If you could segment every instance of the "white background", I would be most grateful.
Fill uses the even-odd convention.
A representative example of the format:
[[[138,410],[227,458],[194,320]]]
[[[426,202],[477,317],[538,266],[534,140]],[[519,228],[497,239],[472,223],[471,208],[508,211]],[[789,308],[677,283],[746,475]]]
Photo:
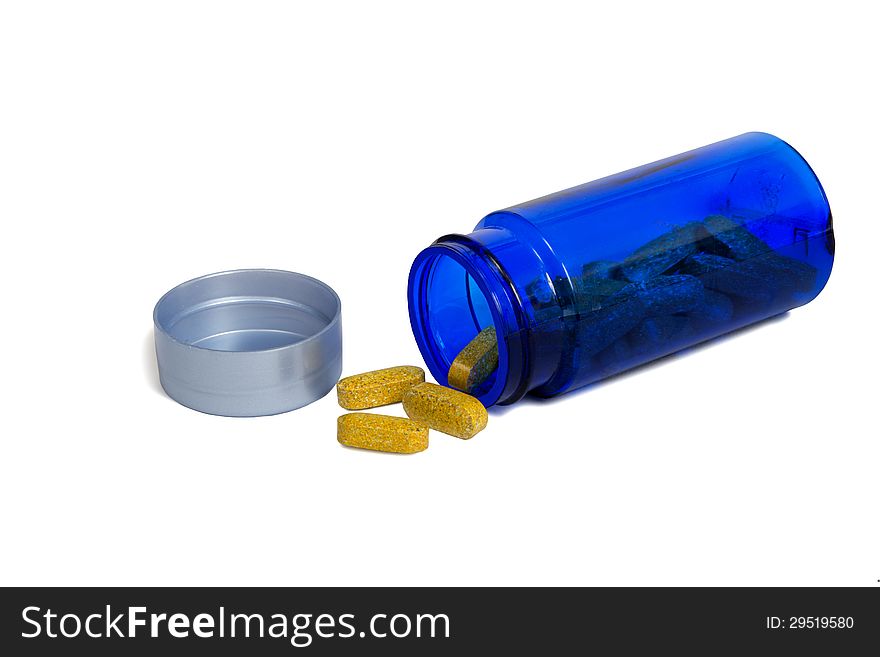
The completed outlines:
[[[11,2],[0,8],[0,219],[2,223],[2,414],[0,582],[4,584],[215,585],[656,585],[867,585],[880,580],[880,447],[877,430],[878,128],[876,24],[855,3],[693,2],[610,3],[156,2]],[[404,291],[408,269],[415,254],[442,233],[467,232],[487,212],[751,130],[774,132],[797,147],[818,172],[834,209],[838,249],[834,273],[821,297],[786,317],[548,404],[530,400],[491,414],[489,428],[469,442],[434,433],[429,451],[406,458],[346,449],[336,443],[334,394],[292,414],[254,419],[211,418],[179,406],[160,392],[152,347],[151,308],[167,289],[199,274],[239,267],[275,267],[308,273],[334,286],[344,302],[345,374],[397,364],[422,364],[409,328]]]

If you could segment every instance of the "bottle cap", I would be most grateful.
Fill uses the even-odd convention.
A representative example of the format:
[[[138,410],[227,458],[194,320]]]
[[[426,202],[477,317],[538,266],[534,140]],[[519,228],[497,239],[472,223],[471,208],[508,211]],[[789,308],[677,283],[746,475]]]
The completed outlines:
[[[265,269],[243,269],[206,275],[178,285],[160,299],[154,310],[154,333],[160,381],[167,394],[182,405],[205,413],[227,416],[257,416],[277,414],[302,407],[322,397],[334,388],[342,369],[341,303],[334,290],[319,280],[293,272]]]

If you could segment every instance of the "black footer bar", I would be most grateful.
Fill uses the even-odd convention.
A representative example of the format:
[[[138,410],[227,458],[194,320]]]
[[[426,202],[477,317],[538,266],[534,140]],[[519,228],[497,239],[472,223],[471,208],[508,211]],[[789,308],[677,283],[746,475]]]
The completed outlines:
[[[18,588],[0,590],[0,655],[69,654],[73,649],[91,655],[293,654],[332,655],[380,653],[384,655],[443,655],[508,650],[521,654],[595,649],[625,654],[652,648],[677,654],[711,654],[718,651],[755,650],[805,654],[855,654],[874,646],[880,655],[880,591],[876,588],[593,588]]]

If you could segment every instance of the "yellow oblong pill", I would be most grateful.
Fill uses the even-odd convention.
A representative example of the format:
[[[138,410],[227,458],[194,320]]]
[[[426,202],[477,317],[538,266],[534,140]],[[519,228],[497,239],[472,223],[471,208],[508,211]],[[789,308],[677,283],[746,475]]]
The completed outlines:
[[[345,446],[371,450],[407,454],[420,452],[428,448],[429,427],[422,423],[410,419],[376,414],[358,413],[349,413],[339,417],[337,423],[337,440]]]
[[[432,429],[463,439],[469,439],[486,427],[488,420],[487,410],[478,399],[459,391],[430,383],[422,383],[412,388],[403,395],[403,406],[406,414],[412,419],[426,424]]]
[[[414,366],[397,366],[342,378],[337,384],[337,395],[339,405],[348,410],[361,410],[400,402],[404,393],[412,387],[425,381],[425,373],[422,368]]]
[[[471,393],[483,383],[498,368],[498,349],[496,333],[493,325],[481,331],[462,350],[453,361],[448,372],[448,382],[451,387],[464,392]]]

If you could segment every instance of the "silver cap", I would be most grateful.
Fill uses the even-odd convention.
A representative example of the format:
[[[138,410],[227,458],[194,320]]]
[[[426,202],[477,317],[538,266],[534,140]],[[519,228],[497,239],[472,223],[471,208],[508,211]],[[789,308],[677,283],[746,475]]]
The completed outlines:
[[[265,269],[246,269],[209,274],[178,285],[160,299],[154,310],[154,333],[160,380],[167,394],[182,405],[207,413],[226,416],[256,416],[277,414],[304,406],[322,397],[333,389],[342,371],[341,303],[333,289],[318,280],[298,273]]]

